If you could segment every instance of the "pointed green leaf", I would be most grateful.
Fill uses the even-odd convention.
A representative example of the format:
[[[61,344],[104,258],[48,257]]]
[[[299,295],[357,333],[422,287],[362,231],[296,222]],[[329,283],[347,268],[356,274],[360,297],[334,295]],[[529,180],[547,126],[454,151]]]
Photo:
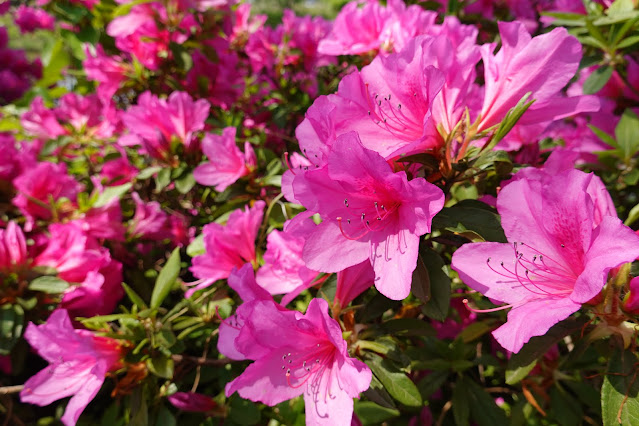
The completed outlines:
[[[169,259],[160,272],[158,276],[152,293],[150,307],[154,309],[159,307],[170,291],[180,272],[180,264],[181,260],[179,247],[174,249]]]

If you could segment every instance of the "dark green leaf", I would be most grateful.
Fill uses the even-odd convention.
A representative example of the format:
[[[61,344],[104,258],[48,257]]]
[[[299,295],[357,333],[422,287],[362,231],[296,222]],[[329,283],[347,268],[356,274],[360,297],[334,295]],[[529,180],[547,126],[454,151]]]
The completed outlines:
[[[558,387],[553,387],[550,392],[551,404],[552,412],[556,420],[563,426],[576,426],[582,424],[583,412],[580,403],[564,391],[557,388]]]
[[[609,80],[612,75],[614,68],[608,65],[604,65],[596,69],[587,79],[584,83],[583,88],[583,92],[586,94],[594,94],[601,90]]]
[[[0,355],[8,355],[11,351],[22,335],[24,324],[24,309],[19,305],[3,304],[5,305],[0,306]]]
[[[395,405],[392,398],[384,388],[380,381],[373,375],[370,386],[363,394],[367,398],[372,401],[386,408],[392,409],[396,409]]]
[[[260,411],[256,404],[250,401],[237,397],[232,397],[230,405],[230,418],[234,421],[242,425],[254,425],[259,423],[261,419]]]
[[[399,402],[409,407],[420,407],[422,404],[421,394],[413,382],[407,377],[405,373],[400,370],[391,362],[387,359],[384,359],[379,356],[368,353],[366,362],[372,371],[392,397]]]
[[[428,271],[430,285],[431,299],[423,306],[422,310],[424,314],[433,319],[440,321],[445,320],[447,316],[450,302],[451,286],[451,282],[446,266],[438,253],[428,248],[422,248],[420,245],[420,255],[424,262]]]
[[[183,174],[179,179],[175,179],[175,186],[178,191],[182,194],[186,194],[192,189],[196,182],[192,172]]]
[[[354,407],[354,411],[364,426],[365,425],[378,425],[400,415],[400,412],[396,409],[392,409],[378,405],[370,401],[356,401]]]
[[[424,400],[428,399],[430,396],[438,390],[440,390],[446,381],[449,375],[449,371],[432,371],[418,383],[418,388]]]
[[[632,351],[628,350],[624,351],[616,350],[610,360],[608,366],[601,392],[601,397],[602,417],[604,426],[633,425],[639,424],[639,387],[638,362],[636,354]]]
[[[413,273],[411,287],[411,293],[420,300],[425,303],[429,301],[431,297],[430,286],[430,280],[428,272],[424,263],[420,255],[417,260],[417,264],[416,268]]]
[[[151,298],[150,308],[154,309],[159,307],[170,291],[180,272],[180,264],[181,260],[179,247],[174,249],[169,259],[160,272],[155,283],[155,284]]]
[[[156,185],[155,191],[159,193],[160,192],[171,183],[171,169],[165,168],[159,171],[155,177],[155,187]]]
[[[69,283],[57,277],[53,276],[42,276],[36,278],[30,282],[28,288],[34,291],[39,291],[52,294],[62,293],[69,287]]]
[[[174,367],[174,363],[172,359],[164,356],[158,356],[153,358],[147,359],[146,364],[149,370],[154,374],[162,378],[171,379],[173,376]]]
[[[121,283],[121,284],[130,300],[139,308],[142,309],[146,309],[148,308],[146,304],[142,298],[130,287],[126,284],[125,283]]]
[[[495,402],[494,397],[488,394],[483,387],[464,376],[464,381],[458,381],[458,385],[463,386],[467,388],[471,412],[471,416],[474,422],[481,426],[503,426],[508,424],[508,420],[503,410],[498,407]]]
[[[452,206],[442,209],[433,219],[433,229],[445,229],[452,232],[461,233],[468,230],[474,232],[480,236],[486,241],[503,242],[508,242],[502,229],[499,215],[493,211],[491,207],[484,203],[476,200],[464,200]]]
[[[635,155],[639,149],[639,117],[630,109],[626,109],[623,114],[621,119],[615,129],[615,134],[617,142],[623,154],[623,158],[626,162]]]
[[[171,412],[166,406],[162,405],[159,410],[157,417],[156,426],[177,426],[177,421],[175,417]]]
[[[537,362],[536,360],[528,365],[506,370],[506,383],[510,385],[514,385],[526,377],[531,370],[533,369]]]
[[[469,425],[470,411],[470,406],[469,402],[470,396],[468,392],[468,389],[465,383],[465,379],[463,377],[459,380],[458,380],[453,391],[452,400],[452,410],[456,425],[461,426]]]
[[[153,166],[155,167],[149,167],[142,170],[140,172],[137,176],[136,179],[140,180],[144,180],[148,179],[157,173],[162,170],[162,168],[158,166]]]

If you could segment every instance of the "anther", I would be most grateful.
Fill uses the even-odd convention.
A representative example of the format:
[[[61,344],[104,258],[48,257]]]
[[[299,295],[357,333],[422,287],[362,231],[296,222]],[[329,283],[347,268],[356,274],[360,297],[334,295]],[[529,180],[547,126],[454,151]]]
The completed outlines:
[[[349,204],[347,199],[344,199],[344,203],[346,207],[349,207]]]

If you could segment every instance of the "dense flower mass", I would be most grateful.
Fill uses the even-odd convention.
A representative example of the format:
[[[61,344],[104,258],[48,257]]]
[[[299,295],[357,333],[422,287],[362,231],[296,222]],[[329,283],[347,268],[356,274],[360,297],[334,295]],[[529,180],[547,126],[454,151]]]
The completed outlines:
[[[284,10],[273,0],[0,0],[0,387],[0,424],[373,425],[636,424],[639,329],[639,141],[639,2],[635,0],[358,0],[339,2],[289,0]]]

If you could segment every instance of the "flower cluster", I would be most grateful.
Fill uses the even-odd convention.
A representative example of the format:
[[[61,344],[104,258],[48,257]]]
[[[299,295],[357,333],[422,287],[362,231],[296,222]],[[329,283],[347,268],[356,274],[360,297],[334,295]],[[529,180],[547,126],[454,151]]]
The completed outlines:
[[[16,17],[0,33],[0,217],[0,411],[8,423],[234,424],[307,424],[311,425],[398,424],[557,424],[631,424],[634,417],[639,316],[639,207],[637,198],[639,106],[638,6],[632,1],[487,0],[462,2],[349,1],[338,11],[325,2],[301,2],[292,10],[270,10],[264,1],[199,0],[111,1],[103,0],[27,1],[17,5],[0,0],[0,13]],[[591,400],[601,392],[602,410]]]

